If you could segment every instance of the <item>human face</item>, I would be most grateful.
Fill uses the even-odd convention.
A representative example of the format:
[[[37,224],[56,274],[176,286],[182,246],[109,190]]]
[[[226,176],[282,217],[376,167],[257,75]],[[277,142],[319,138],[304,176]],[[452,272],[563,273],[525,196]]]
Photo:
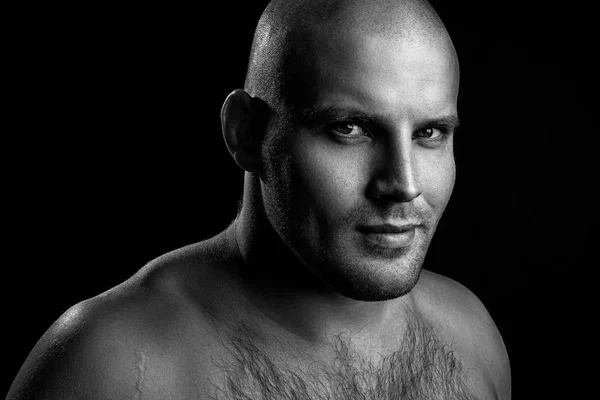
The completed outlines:
[[[451,195],[455,177],[452,133],[457,123],[456,108],[458,85],[456,60],[451,46],[442,39],[399,40],[353,35],[342,35],[322,41],[314,47],[310,77],[314,81],[312,103],[294,118],[294,125],[282,137],[282,145],[272,147],[286,156],[267,153],[267,178],[261,182],[266,213],[272,225],[286,243],[313,273],[335,291],[357,300],[384,300],[398,297],[409,292],[417,282],[426,252],[438,222]]]

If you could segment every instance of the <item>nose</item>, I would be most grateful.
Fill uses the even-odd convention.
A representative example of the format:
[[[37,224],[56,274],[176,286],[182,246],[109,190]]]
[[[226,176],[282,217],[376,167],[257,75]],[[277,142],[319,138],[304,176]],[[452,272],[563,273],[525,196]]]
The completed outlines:
[[[418,180],[418,175],[413,158],[412,141],[411,136],[399,135],[400,136],[381,143],[382,147],[375,155],[376,159],[374,162],[375,168],[375,172],[371,180],[367,189],[369,197],[378,201],[401,202],[409,202],[418,197],[421,193],[420,186]]]

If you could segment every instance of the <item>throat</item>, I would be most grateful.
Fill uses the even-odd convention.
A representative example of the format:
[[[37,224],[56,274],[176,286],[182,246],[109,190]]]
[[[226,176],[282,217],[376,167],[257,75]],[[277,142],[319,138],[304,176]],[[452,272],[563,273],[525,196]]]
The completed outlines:
[[[291,399],[329,400],[346,399],[400,399],[404,400],[421,399],[478,399],[467,387],[465,372],[461,363],[456,357],[452,348],[438,339],[432,330],[415,316],[407,319],[401,343],[393,352],[362,352],[348,335],[340,334],[332,336],[326,350],[317,352],[301,348],[263,334],[257,326],[249,323],[240,324],[235,332],[227,335],[226,354],[222,359],[212,360],[222,372],[219,379],[213,382],[213,399],[223,400],[244,399],[282,400]]]

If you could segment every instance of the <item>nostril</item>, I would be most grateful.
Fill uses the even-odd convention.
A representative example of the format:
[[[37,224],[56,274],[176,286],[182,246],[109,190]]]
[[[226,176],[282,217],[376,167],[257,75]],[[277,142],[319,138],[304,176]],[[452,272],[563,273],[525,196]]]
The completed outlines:
[[[395,179],[377,179],[372,181],[367,190],[367,196],[375,200],[390,202],[409,202],[418,197],[422,192],[414,180],[402,181]]]

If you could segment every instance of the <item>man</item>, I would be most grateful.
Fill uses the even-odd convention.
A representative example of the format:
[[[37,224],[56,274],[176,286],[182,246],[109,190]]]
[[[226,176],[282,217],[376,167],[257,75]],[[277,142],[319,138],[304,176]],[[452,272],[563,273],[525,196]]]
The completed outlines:
[[[257,26],[244,90],[236,90],[227,97],[221,115],[225,142],[236,163],[245,171],[243,207],[234,222],[215,238],[174,251],[154,260],[123,284],[71,308],[41,338],[21,369],[7,398],[11,399],[510,399],[510,369],[502,339],[486,310],[473,294],[457,283],[421,268],[429,244],[452,191],[455,175],[452,134],[457,125],[458,62],[451,40],[434,10],[422,0],[361,0],[276,0],[267,7]]]

